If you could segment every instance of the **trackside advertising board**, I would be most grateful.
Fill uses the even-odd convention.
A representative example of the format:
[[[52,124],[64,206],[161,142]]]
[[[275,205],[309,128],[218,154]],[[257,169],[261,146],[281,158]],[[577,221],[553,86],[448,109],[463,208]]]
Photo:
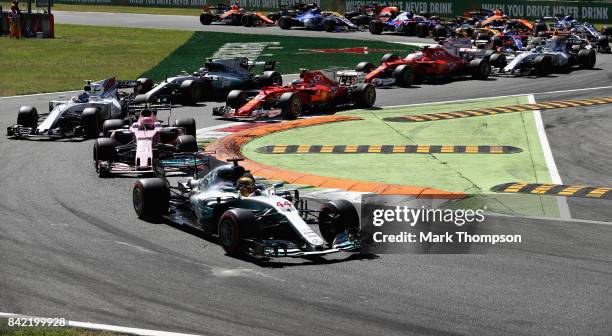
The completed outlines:
[[[506,15],[531,19],[556,16],[573,15],[577,20],[606,23],[611,22],[610,13],[612,3],[567,1],[560,2],[554,1],[538,1],[470,0],[466,1],[456,0],[449,1],[388,1],[389,5],[396,6],[403,10],[408,10],[446,17],[461,16],[465,11],[474,10],[479,8],[492,9],[501,8]],[[237,3],[244,8],[268,11],[278,10],[280,4],[290,5],[298,3],[318,3],[323,9],[343,11],[350,10],[362,5],[372,3],[372,0],[311,0],[307,1],[299,0],[242,0],[236,1],[226,0],[97,0],[56,0],[55,3],[68,4],[115,5],[157,7],[186,7],[199,8],[207,4],[212,6],[218,3]]]

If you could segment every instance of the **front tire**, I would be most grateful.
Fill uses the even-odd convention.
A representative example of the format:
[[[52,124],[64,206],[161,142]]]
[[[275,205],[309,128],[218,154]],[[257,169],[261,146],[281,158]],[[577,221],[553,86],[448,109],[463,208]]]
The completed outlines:
[[[200,14],[200,23],[203,25],[209,25],[211,24],[213,20],[213,16],[211,13],[205,12]]]
[[[319,229],[323,238],[324,238],[327,243],[332,244],[336,236],[348,229],[355,228],[359,228],[359,216],[356,209],[353,204],[345,200],[336,200],[325,203],[321,208],[318,219],[319,223]]]
[[[288,30],[292,28],[293,22],[293,18],[289,16],[283,16],[278,20],[278,24],[280,28],[284,30]]]
[[[586,69],[593,69],[596,63],[596,56],[595,51],[591,49],[590,50],[582,49],[578,54],[578,61],[581,68]]]
[[[368,73],[372,71],[376,68],[373,63],[369,62],[359,62],[355,68],[355,71],[360,72]]]
[[[198,152],[198,147],[197,142],[195,137],[191,135],[181,135],[177,138],[176,151],[179,153],[194,153]]]
[[[145,220],[156,220],[168,212],[169,207],[170,191],[166,182],[166,181],[160,178],[149,178],[137,180],[133,188],[133,207],[139,218]]]
[[[99,136],[101,129],[100,113],[100,109],[96,107],[89,107],[84,109],[81,115],[81,119],[83,130],[84,128],[84,133],[87,138],[96,138]]]
[[[293,92],[286,92],[281,95],[279,99],[279,105],[281,109],[281,115],[283,119],[288,120],[293,120],[297,119],[300,115],[302,111],[302,104],[300,99],[297,93]]]
[[[32,128],[32,135],[35,132],[38,124],[38,117],[37,108],[30,106],[21,106],[18,112],[17,120],[17,124],[22,126]]]
[[[104,122],[102,126],[102,132],[103,136],[108,137],[110,137],[112,132],[115,130],[123,128],[124,124],[124,121],[120,119],[111,119],[104,121]]]
[[[199,82],[192,80],[187,80],[182,82],[180,86],[181,98],[183,105],[195,105],[202,100],[203,94],[202,86]]]
[[[192,118],[182,118],[174,121],[173,124],[174,127],[180,127],[184,129],[185,133],[185,135],[190,135],[194,137],[196,136],[196,123],[194,119]]]
[[[487,79],[490,74],[491,70],[491,66],[490,65],[486,60],[482,59],[474,59],[476,60],[472,60],[469,64],[469,70],[472,78],[475,79],[482,80]]]
[[[371,20],[368,26],[368,30],[369,30],[371,34],[378,35],[382,34],[384,26],[383,27],[383,22],[378,20]]]
[[[355,87],[351,94],[351,98],[354,103],[356,107],[369,108],[373,106],[376,100],[376,91],[373,85],[368,83],[358,83]]]
[[[231,91],[230,91],[226,99],[226,105],[230,107],[231,108],[237,109],[241,107],[249,101],[247,93],[241,90],[233,90]]]
[[[218,231],[219,243],[228,255],[236,255],[243,252],[245,247],[244,239],[254,237],[257,230],[257,225],[256,218],[250,210],[236,208],[236,209],[227,210],[220,218],[218,224]]]
[[[336,28],[336,21],[332,19],[328,19],[323,22],[323,24],[324,30],[327,32],[334,32]]]
[[[409,87],[413,84],[414,80],[414,74],[410,65],[400,65],[393,71],[392,75],[395,80],[395,84],[400,87]]]
[[[96,170],[96,172],[100,173],[100,177],[104,177],[105,173],[100,170],[100,163],[104,161],[109,162],[115,162],[117,159],[116,142],[111,138],[98,138],[94,144],[93,153],[94,166]]]

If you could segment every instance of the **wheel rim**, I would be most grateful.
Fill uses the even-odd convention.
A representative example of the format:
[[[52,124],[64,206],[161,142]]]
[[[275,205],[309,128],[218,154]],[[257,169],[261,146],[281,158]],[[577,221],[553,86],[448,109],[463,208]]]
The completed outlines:
[[[292,114],[296,117],[298,117],[300,114],[301,102],[299,99],[294,98],[291,103],[291,108]]]
[[[219,235],[221,242],[224,246],[231,246],[234,240],[235,233],[234,230],[233,224],[230,220],[225,220],[221,223],[219,231]]]
[[[368,86],[368,88],[366,91],[366,100],[368,105],[373,105],[374,102],[376,97],[376,93],[374,88],[370,86]]]

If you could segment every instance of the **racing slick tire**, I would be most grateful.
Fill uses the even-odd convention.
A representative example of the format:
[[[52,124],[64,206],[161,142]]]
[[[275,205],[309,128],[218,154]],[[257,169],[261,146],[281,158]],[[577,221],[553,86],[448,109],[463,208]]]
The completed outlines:
[[[248,97],[247,93],[241,90],[233,90],[231,91],[230,91],[226,99],[226,105],[231,108],[237,109],[239,108],[248,102]]]
[[[610,53],[611,49],[610,46],[610,42],[607,36],[599,36],[597,44],[597,48],[600,53]]]
[[[203,93],[202,87],[203,85],[197,81],[191,80],[186,80],[181,83],[180,88],[181,96],[181,100],[183,105],[195,105],[202,100]]]
[[[445,26],[441,25],[436,25],[433,30],[432,33],[434,40],[438,41],[439,40],[442,38],[446,38],[448,33],[448,32]]]
[[[181,135],[177,138],[176,151],[179,153],[193,153],[198,152],[198,147],[197,142],[195,136],[191,135]]]
[[[535,58],[535,59],[533,63],[533,66],[536,73],[540,76],[545,76],[549,75],[552,71],[553,69],[552,60],[550,56],[546,55],[540,55]]]
[[[596,54],[594,50],[592,49],[582,49],[578,54],[578,62],[581,68],[586,69],[593,69],[596,63]]]
[[[369,62],[359,62],[355,68],[355,71],[360,72],[368,73],[372,71],[376,68],[373,63]]]
[[[109,173],[100,169],[100,164],[102,161],[113,162],[117,160],[116,142],[111,138],[98,138],[94,144],[93,150],[93,154],[94,166],[100,177],[107,177]]]
[[[417,37],[421,38],[425,38],[429,36],[429,26],[425,23],[418,23],[415,28]]]
[[[358,11],[349,11],[344,14],[344,17],[349,20],[362,14]]]
[[[354,88],[351,93],[351,99],[355,106],[363,108],[369,108],[373,106],[376,100],[376,91],[373,85],[368,83],[358,83]]]
[[[170,190],[165,180],[160,178],[147,178],[145,179],[140,179],[134,184],[132,197],[133,207],[139,218],[145,220],[156,220],[160,219],[162,215],[168,213],[170,196]]]
[[[498,68],[502,68],[506,66],[507,64],[507,60],[505,55],[500,53],[493,53],[489,58],[489,63],[494,67]]]
[[[120,119],[110,119],[105,121],[104,120],[102,127],[102,132],[103,136],[108,137],[110,137],[111,134],[114,130],[123,128],[124,124],[124,121]]]
[[[204,12],[200,14],[200,23],[203,25],[209,25],[211,24],[213,20],[213,16],[212,14],[207,12]]]
[[[281,16],[278,21],[278,24],[280,28],[284,30],[288,30],[292,28],[293,22],[293,18],[289,16]]]
[[[283,119],[288,120],[293,120],[297,119],[300,115],[302,110],[302,104],[300,99],[297,93],[293,92],[285,92],[280,96],[278,105],[281,109],[281,115]]]
[[[147,78],[138,78],[136,81],[135,93],[138,94],[144,94],[148,92],[154,87],[154,83],[151,79]]]
[[[323,204],[320,210],[318,218],[318,224],[321,235],[327,243],[332,244],[336,236],[347,229],[354,228],[359,228],[359,216],[357,211],[353,204],[345,200],[335,200]]]
[[[601,34],[607,36],[611,36],[612,34],[612,27],[604,26],[601,31]]]
[[[256,19],[255,15],[250,14],[246,14],[241,17],[241,24],[245,27],[251,27],[255,26]]]
[[[479,33],[477,34],[476,35],[476,40],[482,41],[487,40],[485,41],[490,41],[490,35],[487,33]]]
[[[369,30],[371,34],[378,35],[382,34],[384,27],[384,25],[382,21],[378,20],[371,20],[368,26],[368,30]]]
[[[282,80],[282,76],[279,72],[275,71],[264,71],[260,77],[259,76],[259,81],[262,86],[275,86],[273,85],[281,86],[283,82]]]
[[[409,87],[413,84],[414,80],[414,74],[410,65],[404,65],[399,66],[393,71],[392,76],[395,80],[395,84],[400,87]]]
[[[257,222],[253,213],[245,209],[236,208],[225,211],[220,218],[218,224],[218,231],[219,243],[228,255],[235,255],[244,251],[244,239],[253,238],[256,234]]]
[[[96,107],[89,107],[84,109],[81,115],[81,121],[85,136],[88,138],[97,138],[99,135],[101,130],[100,109]]]
[[[192,118],[179,118],[181,119],[176,119],[173,123],[172,127],[179,127],[183,128],[185,132],[184,134],[186,135],[190,135],[194,137],[196,136],[196,121]]]
[[[366,15],[358,15],[358,16],[351,18],[350,21],[354,24],[358,26],[360,26],[367,25],[371,19],[370,16]]]
[[[468,64],[470,74],[473,79],[477,79],[482,80],[487,79],[491,72],[491,68],[490,63],[483,59],[474,59]]]
[[[32,133],[35,132],[38,124],[38,117],[37,108],[30,106],[21,106],[18,112],[17,120],[17,124],[26,127],[32,128]]]
[[[548,29],[547,24],[544,22],[538,22],[534,25],[533,36],[539,36],[538,34],[541,32],[546,32]]]
[[[327,20],[323,21],[323,27],[326,32],[334,32],[336,28],[336,21],[333,19],[325,19]]]
[[[498,36],[493,36],[491,40],[493,47],[503,47],[503,43],[502,39]]]
[[[382,63],[395,61],[401,58],[397,55],[390,53],[388,53],[382,56],[381,61]]]

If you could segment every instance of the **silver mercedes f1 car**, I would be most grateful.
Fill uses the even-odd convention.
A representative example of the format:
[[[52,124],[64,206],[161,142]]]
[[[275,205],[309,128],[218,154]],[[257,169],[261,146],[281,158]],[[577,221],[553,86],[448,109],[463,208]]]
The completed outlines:
[[[179,182],[177,186],[171,187],[165,178],[151,178],[138,180],[133,187],[133,206],[140,219],[155,220],[164,219],[174,224],[189,226],[218,237],[220,244],[229,255],[244,254],[258,258],[267,259],[278,257],[304,257],[329,254],[342,251],[357,252],[360,248],[359,216],[355,208],[350,202],[342,200],[325,203],[319,210],[309,210],[307,201],[301,198],[296,190],[280,190],[281,184],[270,187],[257,186],[253,183],[253,189],[242,188],[238,180],[253,179],[238,162],[242,159],[232,159],[230,164],[224,164],[212,170],[203,177],[190,179],[186,182]],[[311,229],[309,224],[317,224],[321,235]]]

